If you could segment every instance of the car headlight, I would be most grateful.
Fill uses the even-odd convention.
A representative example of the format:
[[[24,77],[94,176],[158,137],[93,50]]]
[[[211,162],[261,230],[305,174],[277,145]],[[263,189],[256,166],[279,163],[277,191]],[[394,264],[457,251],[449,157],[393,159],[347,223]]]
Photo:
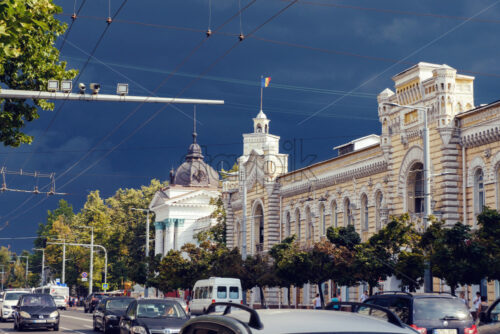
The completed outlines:
[[[28,313],[24,311],[22,311],[18,314],[23,318],[31,318],[31,315]]]
[[[51,318],[55,318],[59,316],[59,312],[57,311],[52,312],[49,316]]]
[[[148,334],[147,330],[142,326],[133,326],[131,329],[133,333],[140,334]]]
[[[116,320],[117,318],[117,316],[115,315],[107,315],[104,317],[108,320]]]

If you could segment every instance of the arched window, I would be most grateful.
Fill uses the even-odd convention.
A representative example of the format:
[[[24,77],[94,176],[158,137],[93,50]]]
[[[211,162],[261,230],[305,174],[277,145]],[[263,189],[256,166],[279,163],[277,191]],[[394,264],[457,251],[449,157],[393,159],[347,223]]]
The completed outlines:
[[[264,218],[263,209],[261,204],[258,204],[255,208],[253,215],[255,230],[255,250],[258,252],[262,252],[263,250],[265,238],[264,222]]]
[[[423,164],[418,162],[412,165],[408,174],[407,189],[407,196],[408,212],[413,213],[424,213],[424,189],[423,168]]]
[[[338,227],[338,220],[337,205],[336,201],[332,201],[331,206],[331,225],[335,227],[335,228]]]
[[[326,235],[326,228],[327,230],[326,222],[325,211],[325,207],[323,203],[321,203],[319,207],[319,226],[321,227],[322,235]]]
[[[482,169],[477,169],[474,176],[474,191],[475,195],[474,198],[474,211],[476,216],[480,214],[482,212],[485,205],[485,200],[484,179],[484,175]]]
[[[497,211],[500,210],[500,164],[498,164],[496,170],[496,185],[497,197],[496,195],[497,201]]]
[[[353,223],[352,216],[352,210],[350,201],[347,197],[344,202],[344,226],[347,226],[352,224]]]
[[[375,197],[375,216],[376,230],[378,231],[382,227],[381,216],[381,212],[383,197],[383,195],[381,191],[377,191]]]
[[[311,215],[310,206],[306,207],[306,213],[305,211],[306,217],[306,241],[309,240],[314,240],[314,228]]]
[[[364,231],[368,231],[369,226],[368,213],[368,199],[366,194],[363,194],[361,198],[361,229]]]
[[[295,233],[297,236],[298,241],[302,240],[301,239],[301,223],[300,218],[301,220],[300,214],[300,210],[297,208],[295,212]]]
[[[285,237],[289,237],[291,233],[291,221],[290,212],[287,212],[286,216],[285,227]]]

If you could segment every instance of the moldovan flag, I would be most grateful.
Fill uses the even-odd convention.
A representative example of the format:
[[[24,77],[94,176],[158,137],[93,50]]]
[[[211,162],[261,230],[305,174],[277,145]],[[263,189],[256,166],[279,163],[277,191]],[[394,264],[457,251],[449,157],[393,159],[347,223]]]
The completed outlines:
[[[266,78],[261,78],[261,88],[265,88],[268,87],[271,80],[271,77],[264,77]]]

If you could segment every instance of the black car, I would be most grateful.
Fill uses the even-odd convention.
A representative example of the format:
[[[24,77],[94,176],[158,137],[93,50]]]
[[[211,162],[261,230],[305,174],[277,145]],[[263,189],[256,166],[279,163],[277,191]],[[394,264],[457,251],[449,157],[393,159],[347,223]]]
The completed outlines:
[[[84,312],[87,313],[92,313],[95,309],[97,305],[103,298],[107,297],[107,295],[103,293],[91,293],[84,301]]]
[[[18,303],[14,308],[14,329],[20,331],[26,328],[51,328],[55,331],[59,330],[60,315],[52,296],[48,294],[23,294],[19,299]]]
[[[179,303],[175,301],[162,299],[144,299],[134,301],[130,304],[124,316],[122,316],[119,324],[120,330],[120,334],[163,334],[167,333],[171,334],[178,333],[183,325],[189,318]]]
[[[128,307],[135,299],[130,297],[109,297],[101,300],[98,305],[93,315],[93,327],[95,331],[102,331],[107,334],[115,330],[118,330],[120,317],[124,315]]]
[[[463,301],[456,297],[446,293],[416,293],[396,292],[390,291],[377,294],[368,298],[364,303],[378,305],[389,309],[395,313],[402,321],[423,334],[476,334],[477,330],[476,326],[470,313]]]
[[[488,307],[486,311],[480,313],[479,317],[478,334],[496,334],[500,333],[500,298],[495,300],[492,305]]]

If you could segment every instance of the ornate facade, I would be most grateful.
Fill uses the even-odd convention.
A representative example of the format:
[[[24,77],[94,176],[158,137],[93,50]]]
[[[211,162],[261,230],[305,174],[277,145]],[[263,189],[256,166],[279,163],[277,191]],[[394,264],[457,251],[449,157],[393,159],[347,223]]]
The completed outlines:
[[[387,223],[390,216],[408,212],[417,221],[422,221],[423,209],[423,151],[422,146],[423,112],[411,107],[426,108],[430,142],[431,209],[433,214],[451,224],[460,221],[473,225],[483,205],[498,209],[500,205],[500,101],[474,108],[473,77],[459,74],[450,66],[425,63],[419,63],[393,77],[395,90],[385,89],[378,96],[378,113],[382,134],[366,136],[337,147],[338,156],[288,173],[286,155],[280,154],[277,136],[274,145],[251,145],[246,139],[269,135],[268,121],[263,135],[254,127],[254,134],[244,135],[244,154],[239,160],[239,178],[233,177],[223,182],[223,196],[228,216],[228,244],[233,247],[246,245],[248,253],[264,252],[288,235],[296,234],[305,247],[324,238],[328,226],[343,226],[353,224],[364,240]],[[309,304],[314,292],[308,286],[293,291],[292,297],[297,304]],[[356,299],[361,288],[345,289],[341,290],[344,299]],[[397,289],[397,282],[390,280],[383,283],[384,289]],[[243,215],[246,215],[246,242],[242,241]],[[491,297],[499,292],[492,282],[487,290]],[[440,289],[440,282],[435,279],[435,289]]]

